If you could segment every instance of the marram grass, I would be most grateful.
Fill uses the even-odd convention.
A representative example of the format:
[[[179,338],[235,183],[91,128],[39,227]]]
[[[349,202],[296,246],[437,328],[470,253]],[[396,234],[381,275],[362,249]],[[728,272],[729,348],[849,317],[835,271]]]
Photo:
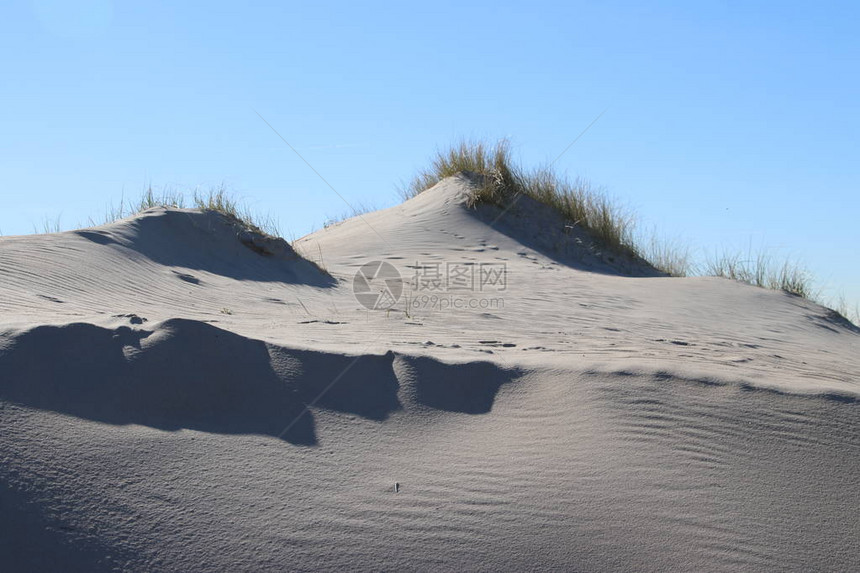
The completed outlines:
[[[549,167],[528,171],[515,164],[511,158],[509,141],[503,140],[494,145],[463,141],[447,150],[438,151],[427,168],[419,172],[412,181],[401,189],[401,195],[407,199],[415,196],[447,177],[463,173],[473,179],[475,186],[469,205],[488,203],[506,207],[516,200],[518,195],[524,195],[555,208],[570,224],[581,226],[593,234],[605,248],[619,253],[636,255],[640,253],[633,235],[634,219],[627,211],[611,201],[598,189],[581,179],[570,180],[559,175]]]
[[[724,277],[761,287],[783,291],[810,299],[815,298],[811,277],[802,266],[787,261],[779,265],[763,254],[754,258],[726,255],[713,258],[697,273],[689,250],[652,237],[648,241],[634,233],[635,219],[630,212],[609,199],[602,190],[579,178],[571,180],[560,175],[549,166],[531,170],[524,169],[512,161],[509,142],[503,139],[494,145],[479,141],[462,141],[446,150],[437,151],[428,167],[420,171],[411,181],[399,190],[404,199],[412,198],[449,176],[467,175],[475,183],[469,206],[486,203],[506,208],[522,194],[556,209],[569,224],[584,227],[608,250],[641,257],[658,270],[672,276],[687,276],[693,274]]]

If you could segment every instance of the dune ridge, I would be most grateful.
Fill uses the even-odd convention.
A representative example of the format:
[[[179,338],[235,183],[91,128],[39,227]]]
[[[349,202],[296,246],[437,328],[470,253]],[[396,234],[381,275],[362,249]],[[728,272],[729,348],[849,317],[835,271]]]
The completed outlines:
[[[634,258],[614,254],[528,200],[503,217],[493,205],[468,206],[469,180],[454,177],[398,206],[332,225],[269,254],[242,242],[239,230],[218,214],[160,208],[101,227],[43,236],[0,238],[0,563],[4,572],[62,568],[71,571],[372,570],[805,571],[858,569],[860,517],[860,332],[811,300],[715,278],[668,278]],[[354,294],[355,277],[369,263],[390,265],[396,301],[384,310],[369,310]],[[428,268],[447,272],[455,265],[460,278],[489,267],[505,283],[442,283],[438,290],[421,289]],[[305,261],[297,253],[320,253],[325,261]]]

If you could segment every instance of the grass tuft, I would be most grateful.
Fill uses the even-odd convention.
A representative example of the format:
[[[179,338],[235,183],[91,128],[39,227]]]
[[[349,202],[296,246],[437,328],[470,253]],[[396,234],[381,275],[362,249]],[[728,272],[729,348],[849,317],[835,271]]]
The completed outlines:
[[[724,277],[761,287],[783,291],[816,301],[818,293],[814,291],[812,277],[804,267],[789,260],[776,262],[763,252],[754,257],[726,254],[713,257],[702,266],[694,265],[690,249],[653,237],[649,240],[634,235],[635,219],[633,215],[608,198],[604,191],[579,178],[571,180],[559,175],[549,166],[527,171],[511,161],[509,140],[502,140],[493,146],[481,141],[462,141],[448,149],[437,151],[428,168],[418,172],[411,182],[400,187],[400,194],[406,201],[448,177],[462,174],[475,183],[469,206],[485,203],[506,207],[523,194],[558,210],[570,225],[585,228],[605,247],[614,251],[641,257],[657,269],[671,276],[683,277],[698,274]],[[843,306],[841,314],[849,314]],[[858,319],[856,308],[853,318]]]
[[[691,249],[678,241],[673,241],[658,237],[655,233],[647,240],[639,239],[641,247],[639,249],[641,256],[657,269],[673,277],[684,277],[691,276],[695,271]]]
[[[351,209],[335,215],[327,216],[323,224],[323,228],[329,228],[351,218],[367,214],[379,210],[377,206],[359,202],[351,205]]]
[[[478,142],[463,141],[447,150],[437,152],[429,168],[420,171],[411,182],[401,187],[400,194],[405,199],[412,198],[447,177],[461,174],[470,178],[476,186],[469,202],[470,206],[486,203],[506,207],[523,194],[558,210],[571,225],[578,225],[593,234],[600,243],[610,250],[626,254],[637,255],[639,251],[633,237],[634,217],[619,205],[609,200],[601,189],[595,188],[586,181],[578,178],[571,181],[548,167],[527,171],[512,162],[509,141],[503,139],[495,145]]]
[[[853,309],[850,309],[843,293],[841,294],[834,303],[831,299],[830,304],[824,305],[833,309],[839,316],[852,323],[856,327],[860,327],[860,303],[855,303]]]
[[[238,201],[222,182],[219,186],[210,188],[205,192],[195,189],[191,194],[191,205],[202,211],[216,211],[235,220],[250,230],[271,236],[280,236],[277,222],[269,216],[259,216]],[[93,226],[110,223],[156,207],[177,208],[185,208],[188,204],[185,194],[171,187],[166,187],[156,191],[150,184],[143,192],[137,201],[126,200],[123,196],[117,206],[109,205],[101,224],[90,218],[89,223]]]
[[[272,236],[280,236],[277,222],[269,216],[261,217],[255,214],[246,206],[237,201],[222,183],[219,187],[210,188],[205,194],[195,190],[192,196],[193,206],[202,211],[214,211],[234,219],[252,231]]]
[[[150,208],[157,207],[185,208],[185,199],[184,195],[173,188],[169,187],[165,187],[159,192],[155,192],[150,184],[145,192],[143,192],[136,206],[132,206],[133,213],[138,213]]]
[[[34,224],[33,226],[35,234],[47,234],[58,233],[62,231],[61,224],[61,215],[59,215],[53,220],[46,216],[43,220],[41,230]]]
[[[405,201],[428,189],[447,177],[463,174],[477,176],[489,179],[489,181],[482,181],[475,195],[476,199],[489,199],[493,191],[498,189],[504,182],[504,174],[510,174],[510,146],[508,140],[502,140],[493,147],[481,141],[463,141],[445,151],[438,151],[432,161],[430,167],[418,172],[411,182],[401,187],[400,193]],[[496,183],[496,189],[493,188],[492,183]]]
[[[97,221],[90,217],[88,221],[91,226],[110,223],[155,207],[185,208],[185,199],[182,193],[171,187],[164,187],[160,190],[153,189],[152,185],[148,185],[137,201],[127,200],[122,195],[118,205],[109,204],[101,221]]]
[[[812,285],[812,277],[804,267],[797,263],[787,260],[777,264],[763,251],[754,257],[748,256],[744,257],[738,254],[724,254],[712,256],[706,263],[704,274],[732,279],[752,285],[782,291],[809,299],[815,299],[816,295]]]

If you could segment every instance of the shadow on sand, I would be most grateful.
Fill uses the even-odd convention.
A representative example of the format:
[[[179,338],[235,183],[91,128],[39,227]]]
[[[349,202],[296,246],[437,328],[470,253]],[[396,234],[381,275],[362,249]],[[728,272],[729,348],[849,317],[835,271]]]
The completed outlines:
[[[643,259],[634,255],[616,253],[600,245],[600,240],[582,227],[570,224],[556,210],[527,196],[521,196],[511,208],[505,212],[498,206],[485,204],[469,210],[474,217],[525,246],[559,263],[576,269],[603,274],[637,277],[667,277]]]
[[[111,424],[139,424],[170,431],[184,428],[221,434],[258,434],[279,437],[295,445],[312,446],[318,444],[313,409],[320,408],[342,412],[381,422],[403,407],[400,402],[401,382],[409,385],[404,393],[417,405],[445,411],[478,414],[490,412],[499,387],[519,374],[488,362],[449,365],[427,357],[396,357],[394,353],[355,356],[285,348],[250,339],[202,322],[184,319],[170,319],[149,330],[124,326],[112,329],[84,323],[39,327],[0,334],[0,400]]]
[[[140,424],[165,430],[189,429],[226,434],[260,434],[280,437],[295,445],[315,445],[317,441],[313,415],[306,407],[314,405],[382,421],[400,405],[397,396],[398,385],[391,367],[393,355],[355,357],[279,349],[232,333],[202,322],[174,318],[159,325],[155,331],[137,330],[127,327],[111,329],[80,323],[58,326],[40,326],[6,340],[0,355],[0,399],[111,424]],[[342,372],[341,376],[325,395],[318,394]]]
[[[301,257],[284,241],[277,241],[278,252],[263,254],[239,240],[241,230],[236,223],[218,212],[153,208],[131,219],[102,227],[75,231],[79,237],[106,247],[120,246],[137,252],[153,261],[163,265],[203,271],[240,280],[302,284],[319,287],[330,287],[336,284],[335,279],[307,260]]]
[[[521,371],[514,369],[506,369],[490,362],[472,362],[461,364],[449,364],[427,357],[403,357],[398,358],[396,369],[401,380],[409,385],[413,399],[419,405],[433,409],[471,414],[485,414],[490,412],[498,392],[502,385],[512,381],[521,375]]]

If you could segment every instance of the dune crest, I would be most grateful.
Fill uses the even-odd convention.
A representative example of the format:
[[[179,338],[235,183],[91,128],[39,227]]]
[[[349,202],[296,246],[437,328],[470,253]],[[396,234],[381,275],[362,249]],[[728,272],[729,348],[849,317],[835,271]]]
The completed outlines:
[[[717,278],[666,278],[640,260],[611,253],[589,234],[525,197],[509,210],[491,205],[469,207],[470,180],[454,176],[402,204],[331,225],[289,245],[245,230],[218,213],[158,208],[110,225],[51,235],[0,238],[0,515],[0,569],[133,570],[418,570],[759,571],[858,570],[860,515],[860,331],[809,300]]]

